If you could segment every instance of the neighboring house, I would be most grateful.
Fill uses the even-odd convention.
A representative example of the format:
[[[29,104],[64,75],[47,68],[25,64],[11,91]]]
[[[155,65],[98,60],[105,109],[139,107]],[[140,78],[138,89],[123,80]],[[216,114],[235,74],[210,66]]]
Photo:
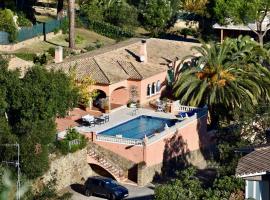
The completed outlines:
[[[62,62],[62,55],[57,53],[56,54],[56,62],[61,62],[47,67],[57,69],[61,69],[68,73],[70,67],[76,66],[78,82],[85,76],[89,76],[97,83],[90,89],[96,89],[100,93],[93,105],[98,106],[100,100],[106,99],[109,103],[109,110],[123,106],[125,106],[131,98],[130,89],[135,86],[137,90],[137,100],[141,105],[145,104],[151,100],[159,98],[161,96],[161,92],[165,89],[168,66],[172,65],[173,61],[177,57],[180,59],[192,53],[190,49],[191,47],[200,44],[194,43],[184,42],[150,38],[152,39],[143,40],[138,38],[134,38],[129,40],[121,42],[111,46],[93,51],[67,59]]]
[[[255,23],[250,23],[247,25],[241,24],[237,24],[229,23],[226,25],[221,25],[217,23],[213,25],[213,29],[218,30],[219,32],[220,41],[222,41],[227,37],[237,37],[240,35],[248,35],[257,40],[257,35],[251,30],[253,30],[257,31],[257,27]],[[263,27],[262,28],[263,32],[267,29],[269,24],[270,24],[270,15],[269,18],[266,18],[263,23]],[[270,40],[269,33],[266,36],[265,40]]]
[[[258,200],[269,200],[270,191],[270,187],[269,183],[270,179],[270,145],[262,147],[256,148],[250,153],[246,155],[240,159],[236,170],[236,176],[239,177],[243,178],[245,181],[245,197],[246,199],[251,198]]]

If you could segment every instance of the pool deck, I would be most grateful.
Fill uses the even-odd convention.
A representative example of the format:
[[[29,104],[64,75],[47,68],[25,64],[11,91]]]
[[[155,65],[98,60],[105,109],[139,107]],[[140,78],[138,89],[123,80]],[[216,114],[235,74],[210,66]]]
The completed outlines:
[[[110,118],[109,122],[99,125],[97,125],[94,127],[79,126],[75,128],[80,132],[83,133],[95,132],[98,133],[118,125],[131,120],[139,116],[144,115],[162,118],[173,119],[177,119],[175,116],[170,113],[158,112],[148,109],[142,108],[138,108],[136,114],[133,114],[134,108],[124,108],[122,109],[117,111],[109,114]]]

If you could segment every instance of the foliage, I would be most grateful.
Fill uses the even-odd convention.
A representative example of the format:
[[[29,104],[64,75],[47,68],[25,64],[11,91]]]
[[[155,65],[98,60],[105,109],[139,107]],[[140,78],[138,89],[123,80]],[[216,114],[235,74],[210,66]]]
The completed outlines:
[[[73,87],[77,89],[75,90],[78,90],[79,97],[79,101],[82,105],[87,106],[89,106],[90,102],[94,100],[98,95],[98,94],[97,90],[91,88],[95,84],[95,81],[89,76],[85,76],[80,80],[78,81],[76,77],[76,66],[69,68],[70,79],[71,77]],[[92,92],[89,92],[90,91]]]
[[[96,21],[92,20],[91,21],[87,20],[86,23],[87,28],[91,29],[96,32],[105,36],[115,39],[127,38],[135,36],[134,35],[134,33],[132,31],[115,26],[105,22],[100,21]]]
[[[189,68],[185,70],[175,84],[175,95],[179,98],[181,103],[198,106],[208,105],[211,116],[212,125],[217,125],[218,118],[224,116],[228,117],[236,108],[241,108],[244,104],[255,105],[258,103],[258,99],[262,97],[269,100],[270,95],[269,91],[270,83],[270,71],[263,66],[260,61],[265,55],[264,51],[256,42],[252,41],[247,37],[235,39],[226,39],[222,44],[216,43],[204,44],[200,47],[193,47],[201,56],[198,57],[194,67]],[[196,56],[190,56],[194,58]]]
[[[184,10],[188,12],[194,13],[200,15],[205,15],[207,11],[207,6],[206,6],[209,2],[209,0],[183,0],[181,1],[182,5],[181,6],[183,9]]]
[[[248,1],[244,0],[218,0],[216,1],[215,12],[216,16],[221,24],[224,24],[232,22],[231,21],[236,24],[243,24],[248,25],[248,23],[256,23],[255,28],[256,26],[256,29],[251,27],[252,26],[248,26],[249,29],[255,33],[258,37],[261,45],[263,45],[263,38],[267,33],[268,32],[263,30],[263,23],[265,19],[266,21],[270,10],[270,1],[268,0],[252,0]],[[269,21],[266,27],[267,30],[269,29]],[[228,19],[232,20],[230,21],[226,20]]]
[[[172,8],[169,0],[141,0],[139,6],[143,24],[146,28],[154,34],[156,35],[162,31],[164,30],[172,16]]]
[[[10,171],[9,172],[6,168],[5,170],[0,164],[0,200],[13,199],[14,199],[19,196],[22,197],[26,193],[28,189],[28,185],[26,184],[22,184],[20,190],[20,192],[16,190],[16,182],[12,179]]]
[[[36,55],[33,53],[27,53],[29,52],[25,53],[21,52],[19,53],[15,53],[15,57],[16,56],[24,60],[29,61],[33,61]]]
[[[84,17],[85,17],[89,20],[93,20],[102,21],[104,17],[103,18],[104,10],[100,5],[98,0],[89,0],[81,3],[80,10],[80,14]]]
[[[96,48],[100,48],[105,45],[104,44],[102,41],[98,40],[96,40],[95,45]]]
[[[53,57],[55,56],[55,47],[50,47],[47,52],[49,52],[47,53]]]
[[[18,26],[23,27],[31,27],[33,25],[31,21],[30,20],[26,18],[25,14],[21,12],[20,12],[17,14],[18,18],[17,20]]]
[[[9,33],[9,40],[10,42],[14,42],[16,38],[17,34],[17,28],[13,19],[13,13],[12,11],[8,9],[3,9],[5,10],[0,10],[0,31],[4,31],[8,33]]]
[[[137,26],[138,24],[138,13],[136,8],[132,6],[129,5],[123,1],[120,1],[113,4],[105,11],[105,20],[110,23],[116,26],[122,27],[127,27],[131,28]]]
[[[62,20],[60,25],[60,29],[61,29],[63,34],[67,34],[69,31],[69,20],[66,18]]]
[[[197,37],[198,34],[197,33],[196,29],[190,28],[184,28],[180,30],[180,34],[184,35],[186,38],[188,34],[189,35],[192,36]]]
[[[1,102],[3,101],[4,106],[0,116],[4,116],[5,111],[7,115],[7,120],[3,117],[0,118],[0,143],[13,143],[18,142],[21,147],[21,171],[29,178],[34,178],[43,174],[47,169],[49,165],[48,160],[48,146],[54,141],[56,129],[55,124],[55,116],[65,116],[67,110],[73,107],[77,104],[78,97],[78,93],[77,89],[72,87],[71,80],[63,72],[57,71],[48,71],[44,68],[40,66],[35,66],[27,71],[23,78],[19,78],[19,73],[16,71],[9,71],[6,64],[3,60],[0,64],[0,90],[3,95]],[[14,152],[9,152],[6,148],[5,152],[5,156],[10,156],[10,158],[15,155]]]
[[[57,143],[57,146],[61,152],[61,153],[65,155],[69,153],[70,152],[72,153],[80,149],[83,149],[86,145],[87,141],[85,137],[79,133],[74,129],[68,129],[67,134],[63,140],[59,140]],[[79,144],[74,144],[70,145],[70,142],[74,140],[79,140]]]
[[[181,199],[190,200],[210,200],[229,199],[230,195],[235,192],[244,187],[243,181],[232,176],[226,176],[219,178],[217,178],[211,188],[206,188],[203,184],[196,176],[197,171],[194,167],[190,167],[178,173],[178,177],[175,179],[170,181],[166,184],[160,185],[155,189],[155,199],[160,200],[167,200],[169,196],[171,200],[177,200]]]
[[[47,64],[48,60],[46,53],[44,53],[40,55],[35,55],[33,59],[33,62],[36,64],[42,65]]]

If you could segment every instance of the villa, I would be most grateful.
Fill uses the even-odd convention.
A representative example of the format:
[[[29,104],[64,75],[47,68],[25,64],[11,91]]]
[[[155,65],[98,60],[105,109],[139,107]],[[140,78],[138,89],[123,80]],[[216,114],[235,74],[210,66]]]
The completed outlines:
[[[94,89],[99,90],[99,96],[87,110],[83,111],[78,108],[71,111],[65,119],[57,119],[58,139],[65,137],[67,127],[72,127],[89,139],[90,145],[85,158],[95,173],[110,176],[121,182],[127,182],[131,181],[139,185],[145,185],[152,181],[158,175],[170,169],[169,163],[182,160],[184,165],[190,163],[201,168],[206,166],[202,151],[207,148],[210,142],[207,130],[207,118],[208,112],[207,107],[199,108],[180,105],[179,101],[169,101],[165,102],[167,109],[149,109],[149,102],[155,102],[160,103],[160,98],[163,92],[166,92],[166,84],[174,78],[169,76],[168,70],[173,72],[183,57],[192,54],[191,47],[200,44],[194,43],[157,39],[152,38],[147,40],[137,39],[132,39],[114,45],[105,49],[101,49],[63,60],[61,49],[56,49],[56,63],[47,67],[55,69],[61,69],[68,73],[71,66],[76,66],[78,82],[85,76],[90,76],[96,83],[89,88],[89,92]],[[97,109],[102,99],[107,99],[109,103],[109,119],[100,123],[81,124],[79,120],[92,119],[98,119],[104,110]],[[130,93],[131,88],[136,88],[137,97],[136,101],[140,104],[140,108],[128,108],[127,104],[132,97]]]
[[[63,61],[62,51],[56,51],[55,56],[55,64],[48,66],[50,68],[57,69],[61,69],[68,73],[68,70],[72,67],[76,66],[77,74],[77,80],[79,81],[86,77],[90,77],[97,83],[89,89],[92,90],[97,90],[99,95],[98,96],[93,103],[94,106],[100,108],[100,102],[105,99],[108,101],[108,106],[107,110],[112,110],[126,105],[131,98],[130,93],[131,88],[136,88],[137,92],[137,101],[142,105],[154,99],[158,99],[164,91],[168,74],[168,66],[173,68],[178,65],[181,59],[182,58],[192,53],[190,48],[198,44],[194,43],[156,39],[153,38],[145,40],[137,38],[121,42],[106,48],[97,50],[67,59]],[[180,59],[175,62],[176,58]]]

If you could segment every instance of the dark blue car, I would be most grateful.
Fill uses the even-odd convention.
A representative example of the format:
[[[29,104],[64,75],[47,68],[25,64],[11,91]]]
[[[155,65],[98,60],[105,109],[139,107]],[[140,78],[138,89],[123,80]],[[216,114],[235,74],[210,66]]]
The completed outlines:
[[[94,194],[97,195],[103,196],[108,199],[113,200],[120,200],[128,196],[128,189],[123,186],[122,186],[117,182],[110,178],[97,176],[93,176],[95,177],[89,177],[84,186],[85,188],[85,194],[86,196],[90,196]]]

